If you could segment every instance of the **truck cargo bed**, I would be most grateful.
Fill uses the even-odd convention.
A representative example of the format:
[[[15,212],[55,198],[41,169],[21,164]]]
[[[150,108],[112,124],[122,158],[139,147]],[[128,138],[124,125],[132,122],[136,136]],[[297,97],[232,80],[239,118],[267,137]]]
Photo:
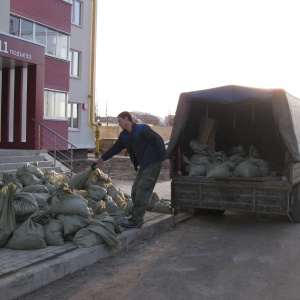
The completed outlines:
[[[173,208],[182,207],[200,208],[222,210],[230,210],[259,213],[278,214],[289,215],[289,198],[290,184],[282,180],[281,177],[239,178],[207,178],[199,176],[194,177],[184,176],[172,177],[171,188],[171,200]]]

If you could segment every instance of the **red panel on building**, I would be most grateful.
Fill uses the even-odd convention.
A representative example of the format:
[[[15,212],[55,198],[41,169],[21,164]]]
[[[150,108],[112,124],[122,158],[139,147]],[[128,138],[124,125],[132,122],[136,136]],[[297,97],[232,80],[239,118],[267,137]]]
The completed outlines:
[[[60,149],[67,149],[69,144],[63,139],[68,139],[68,121],[46,120],[43,119],[44,102],[44,88],[67,92],[69,91],[69,80],[70,66],[68,61],[48,56],[45,57],[45,48],[40,45],[4,34],[0,34],[0,55],[5,63],[2,70],[2,87],[1,92],[2,96],[1,115],[0,148],[23,149],[37,149],[38,142],[37,139],[40,126],[33,119],[46,126],[63,137],[61,144]],[[71,4],[61,0],[10,0],[10,13],[16,15],[69,34],[71,33]],[[46,135],[43,140],[43,143],[51,142],[51,138],[48,142]],[[44,149],[52,150],[52,144]],[[10,92],[13,91],[12,96]],[[8,113],[13,110],[11,114]]]
[[[33,64],[44,65],[45,63],[45,49],[43,46],[33,43],[25,41],[6,35],[0,34],[0,55],[3,57],[12,59]]]
[[[11,13],[27,18],[36,22],[44,24],[65,32],[70,33],[71,31],[71,4],[61,0],[10,0]]]
[[[2,95],[1,112],[1,135],[0,148],[17,149],[36,149],[37,143],[34,134],[37,125],[31,120],[34,119],[42,123],[43,117],[44,71],[44,64],[45,60],[44,51],[44,47],[36,44],[11,37],[6,35],[0,34],[0,56],[4,65],[11,66],[2,69],[2,74],[1,91]],[[23,74],[23,68],[27,76],[26,82],[27,82],[26,90],[28,95],[22,94],[24,81]],[[22,124],[26,130],[26,134],[22,137]],[[22,120],[22,114],[26,112],[26,119]]]
[[[69,80],[70,66],[68,61],[59,60],[51,57],[46,57],[45,60],[45,88],[46,88],[65,91],[69,91]]]
[[[1,110],[1,140],[0,147],[2,142],[8,142],[8,137],[9,117],[9,98],[10,96],[9,91],[10,93],[9,86],[10,84],[9,69],[7,68],[3,69],[2,70],[2,88],[1,93],[2,91],[1,99],[2,97]]]
[[[68,138],[68,121],[64,120],[65,121],[53,120],[44,120],[43,124],[49,128],[50,128],[55,132],[67,140]],[[51,132],[44,130],[43,129],[44,141],[44,148],[51,151],[51,150],[55,150],[53,141],[55,137]],[[58,137],[56,137],[56,142],[57,142],[56,146],[56,150],[67,150],[68,148],[68,143],[64,140]]]

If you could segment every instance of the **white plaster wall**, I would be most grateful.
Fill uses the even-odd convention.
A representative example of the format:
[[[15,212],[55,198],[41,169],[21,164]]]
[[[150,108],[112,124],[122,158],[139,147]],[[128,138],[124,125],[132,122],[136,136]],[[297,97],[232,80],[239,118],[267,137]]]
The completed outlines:
[[[10,0],[1,0],[0,7],[0,32],[5,33],[9,33],[9,24],[10,6]]]
[[[82,27],[72,25],[70,43],[70,48],[81,52],[81,75],[79,79],[70,77],[70,86],[69,101],[80,103],[79,122],[79,130],[69,130],[69,141],[79,148],[89,149],[95,146],[94,130],[89,123],[89,97],[88,99],[89,91],[90,65],[91,24],[91,12],[92,0],[83,0],[83,20]],[[87,108],[86,110],[82,108],[82,104],[87,104]]]

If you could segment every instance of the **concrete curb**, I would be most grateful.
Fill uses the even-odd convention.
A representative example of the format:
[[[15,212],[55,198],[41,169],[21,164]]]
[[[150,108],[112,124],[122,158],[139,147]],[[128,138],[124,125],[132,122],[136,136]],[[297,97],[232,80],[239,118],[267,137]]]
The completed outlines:
[[[178,213],[175,217],[175,222],[178,223],[192,217],[194,214],[190,212],[182,212]]]
[[[118,250],[112,250],[105,244],[103,244],[89,248],[77,248],[69,251],[57,256],[55,256],[44,261],[19,270],[5,277],[0,279],[0,299],[11,300],[29,293],[39,288],[75,272],[98,261],[108,257],[122,250],[133,246],[142,240],[147,238],[148,239],[166,230],[175,226],[175,219],[174,215],[168,215],[156,213],[150,213],[147,221],[141,229],[126,229],[119,235],[119,239],[122,244],[122,248]]]

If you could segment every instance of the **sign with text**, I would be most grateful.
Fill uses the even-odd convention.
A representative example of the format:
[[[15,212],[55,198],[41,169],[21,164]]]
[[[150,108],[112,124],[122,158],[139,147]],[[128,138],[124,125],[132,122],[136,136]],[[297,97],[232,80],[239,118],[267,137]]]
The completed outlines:
[[[12,59],[26,62],[34,64],[44,65],[45,55],[45,48],[42,46],[6,35],[0,34],[0,57],[4,57]]]

